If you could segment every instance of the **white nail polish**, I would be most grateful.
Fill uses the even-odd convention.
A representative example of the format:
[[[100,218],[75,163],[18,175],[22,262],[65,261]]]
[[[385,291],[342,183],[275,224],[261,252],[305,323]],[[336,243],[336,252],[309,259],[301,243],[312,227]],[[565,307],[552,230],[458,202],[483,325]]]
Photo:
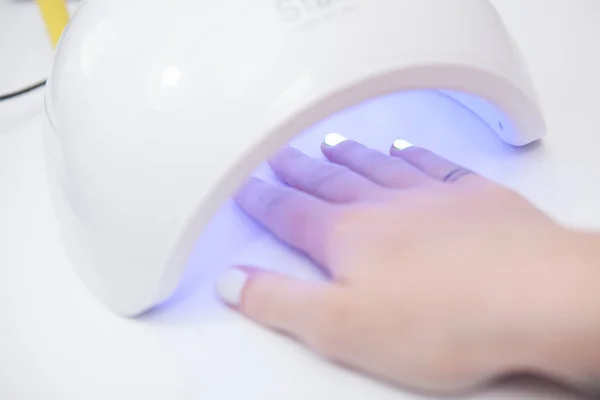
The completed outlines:
[[[235,306],[239,305],[241,300],[243,289],[248,279],[248,275],[245,271],[235,268],[227,272],[220,280],[217,285],[217,292],[224,302],[230,305]]]
[[[325,136],[324,141],[325,145],[329,146],[330,147],[334,147],[348,139],[337,133],[330,133]]]
[[[398,150],[403,150],[413,146],[412,144],[405,140],[399,139],[397,140],[395,140],[393,144],[393,147]]]

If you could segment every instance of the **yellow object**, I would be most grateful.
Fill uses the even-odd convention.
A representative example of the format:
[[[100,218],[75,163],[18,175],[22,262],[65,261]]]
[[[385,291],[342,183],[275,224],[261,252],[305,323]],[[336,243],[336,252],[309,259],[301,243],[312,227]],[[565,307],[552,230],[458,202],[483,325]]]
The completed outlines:
[[[69,20],[69,15],[66,3],[66,0],[37,0],[37,2],[49,34],[53,48],[56,47],[60,37]]]

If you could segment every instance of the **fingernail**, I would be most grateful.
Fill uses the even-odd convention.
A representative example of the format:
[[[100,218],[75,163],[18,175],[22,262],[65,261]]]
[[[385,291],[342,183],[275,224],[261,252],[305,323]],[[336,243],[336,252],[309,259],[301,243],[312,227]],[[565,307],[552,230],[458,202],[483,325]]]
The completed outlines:
[[[244,287],[248,279],[248,275],[245,271],[235,268],[227,272],[220,280],[217,285],[217,292],[224,302],[232,306],[238,306],[240,303]]]
[[[328,146],[329,147],[334,147],[348,139],[337,133],[330,133],[325,136],[324,140],[324,144]]]
[[[398,150],[403,150],[413,146],[410,142],[406,141],[407,140],[397,139],[399,140],[395,140],[393,144],[393,147]]]

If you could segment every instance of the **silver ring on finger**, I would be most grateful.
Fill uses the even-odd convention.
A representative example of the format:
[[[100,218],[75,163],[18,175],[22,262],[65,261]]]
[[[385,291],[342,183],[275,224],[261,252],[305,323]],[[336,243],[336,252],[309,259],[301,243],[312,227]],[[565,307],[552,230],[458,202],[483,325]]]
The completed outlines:
[[[469,175],[473,175],[474,173],[473,171],[460,167],[459,167],[452,170],[447,174],[443,177],[443,182],[448,183],[454,183],[461,179],[462,178]]]

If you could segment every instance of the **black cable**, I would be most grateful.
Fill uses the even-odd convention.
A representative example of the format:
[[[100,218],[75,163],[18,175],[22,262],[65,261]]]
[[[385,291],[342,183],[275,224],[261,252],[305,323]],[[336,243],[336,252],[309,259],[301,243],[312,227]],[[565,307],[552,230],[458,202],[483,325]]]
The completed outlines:
[[[11,99],[20,96],[37,89],[42,87],[46,84],[46,80],[43,80],[43,81],[36,83],[32,85],[11,93],[5,94],[0,95],[0,101],[3,101]]]

